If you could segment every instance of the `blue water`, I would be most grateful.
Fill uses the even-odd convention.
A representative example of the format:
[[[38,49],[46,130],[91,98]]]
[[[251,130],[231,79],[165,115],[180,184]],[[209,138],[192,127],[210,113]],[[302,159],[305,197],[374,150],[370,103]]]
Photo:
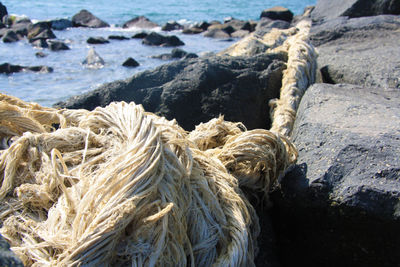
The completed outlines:
[[[108,28],[98,29],[73,28],[62,31],[54,31],[58,39],[67,43],[71,50],[58,52],[52,52],[46,49],[42,50],[32,47],[25,39],[14,44],[0,42],[0,64],[6,62],[25,66],[44,65],[54,68],[54,72],[46,74],[25,72],[8,75],[0,74],[0,91],[20,98],[26,101],[33,101],[45,106],[50,106],[59,101],[64,100],[71,96],[92,90],[104,83],[127,78],[138,72],[153,68],[166,62],[158,59],[150,58],[150,56],[169,52],[173,48],[151,47],[142,45],[140,40],[131,39],[125,41],[111,40],[109,44],[94,45],[96,51],[105,60],[106,64],[102,69],[87,69],[81,63],[85,58],[91,46],[86,43],[87,37],[96,36],[123,35],[129,37],[140,30],[124,30],[118,26],[137,16],[142,15],[161,25],[170,20],[176,20],[188,24],[201,21],[222,20],[228,16],[244,20],[258,20],[262,10],[279,5],[287,7],[295,14],[301,14],[306,6],[315,4],[316,0],[271,0],[267,1],[257,0],[208,0],[196,1],[186,0],[182,1],[170,0],[157,1],[151,0],[132,1],[126,0],[111,1],[107,0],[57,0],[3,0],[2,2],[7,8],[9,14],[25,15],[34,20],[46,20],[58,18],[70,18],[82,9],[86,9],[112,26]],[[179,32],[163,33],[164,34],[175,34],[186,44],[181,48],[187,51],[199,54],[210,52],[219,52],[233,43],[216,39],[206,38],[200,35],[184,35]],[[141,64],[136,68],[127,68],[120,66],[129,57],[133,57]],[[49,55],[44,58],[36,58],[35,53],[39,51]]]

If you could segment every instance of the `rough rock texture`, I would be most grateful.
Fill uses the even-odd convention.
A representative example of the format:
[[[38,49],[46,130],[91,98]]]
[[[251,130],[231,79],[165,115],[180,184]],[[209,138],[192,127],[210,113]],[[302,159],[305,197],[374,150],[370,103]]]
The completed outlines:
[[[221,39],[226,39],[230,38],[230,34],[225,31],[221,29],[210,29],[204,32],[204,37],[216,38]]]
[[[385,90],[381,88],[373,88],[342,84],[340,85],[317,84],[308,89],[301,102],[294,128],[292,138],[299,151],[297,166],[282,179],[281,191],[273,196],[275,207],[274,219],[280,247],[282,266],[398,266],[400,259],[400,177],[400,93],[398,89]]]
[[[74,27],[85,27],[96,28],[109,27],[110,25],[102,20],[95,16],[87,10],[83,9],[72,17],[72,23]]]
[[[334,0],[336,1],[328,0],[318,0],[317,4],[311,14],[313,21],[320,21],[327,20],[341,16],[347,16],[351,18],[357,17],[370,16],[380,15],[385,14],[393,14],[397,15],[400,14],[400,1],[396,0]]]
[[[123,24],[123,28],[130,28],[134,27],[139,28],[144,28],[149,29],[154,28],[158,26],[159,25],[151,21],[147,18],[143,16],[138,16],[128,21]]]
[[[23,265],[21,261],[10,249],[10,245],[5,241],[1,235],[0,236],[0,266],[9,267],[23,267]]]
[[[142,42],[143,44],[153,46],[168,46],[166,47],[175,46],[180,46],[185,44],[177,37],[173,35],[171,36],[164,36],[160,34],[153,32],[152,32],[145,37]]]
[[[257,24],[257,25],[255,28],[255,34],[259,36],[263,36],[269,32],[274,28],[283,29],[287,29],[290,27],[290,23],[286,21],[280,20],[273,20],[266,18],[262,18]]]
[[[210,57],[176,61],[159,67],[154,70],[138,73],[129,79],[106,84],[87,94],[71,98],[66,102],[55,105],[60,107],[93,109],[97,106],[104,106],[113,101],[132,101],[143,104],[146,111],[154,112],[169,119],[176,119],[181,126],[188,130],[192,129],[201,122],[206,122],[222,113],[228,121],[242,121],[249,129],[260,128],[270,128],[268,100],[278,96],[281,85],[282,72],[285,67],[283,56],[279,54],[273,55],[261,55],[254,57],[239,57],[235,58],[217,57]]]
[[[51,29],[51,27],[50,23],[46,22],[39,22],[34,24],[30,24],[28,28],[27,38],[28,38],[30,42],[32,42],[39,39],[52,39],[57,38]]]
[[[135,34],[131,37],[134,39],[142,39],[148,36],[148,33],[146,32],[140,32]]]
[[[293,13],[288,9],[284,7],[279,6],[275,6],[277,7],[270,8],[262,11],[260,18],[268,18],[274,20],[281,20],[289,22],[293,19]]]
[[[400,17],[391,15],[380,15],[380,16],[357,18],[350,19],[344,18],[339,18],[330,20],[325,23],[312,27],[311,32],[311,38],[312,42],[317,48],[319,52],[318,63],[322,76],[324,82],[331,83],[348,83],[369,86],[391,87],[400,88],[400,51],[399,47],[400,39]]]

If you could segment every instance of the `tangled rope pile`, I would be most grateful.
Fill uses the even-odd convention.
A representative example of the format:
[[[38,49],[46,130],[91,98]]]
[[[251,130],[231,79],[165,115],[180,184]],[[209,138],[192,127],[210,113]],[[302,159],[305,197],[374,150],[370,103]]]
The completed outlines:
[[[223,121],[223,116],[199,125],[189,134],[174,122],[145,112],[141,106],[126,102],[113,103],[104,108],[97,108],[93,111],[44,108],[35,104],[29,104],[10,96],[0,95],[0,136],[4,150],[0,150],[0,210],[1,234],[9,241],[14,252],[29,266],[79,266],[83,265],[132,266],[253,266],[257,247],[256,241],[259,231],[258,218],[244,192],[267,194],[297,157],[297,151],[286,137],[277,131],[257,130],[247,131],[242,124]]]

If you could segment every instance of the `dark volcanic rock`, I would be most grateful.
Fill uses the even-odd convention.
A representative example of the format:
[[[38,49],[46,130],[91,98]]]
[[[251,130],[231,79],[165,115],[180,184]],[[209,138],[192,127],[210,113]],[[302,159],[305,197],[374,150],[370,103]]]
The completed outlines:
[[[2,21],[3,17],[7,15],[8,15],[8,14],[6,6],[4,6],[0,1],[0,21]]]
[[[131,38],[125,37],[127,36],[117,35],[111,35],[107,37],[109,38],[107,39],[112,40],[128,40]]]
[[[171,21],[173,22],[168,22],[164,25],[163,25],[161,29],[164,31],[169,31],[180,30],[184,28],[183,26],[175,21]]]
[[[385,14],[392,14],[396,15],[400,14],[400,2],[397,0],[337,0],[333,1],[329,0],[318,0],[314,10],[312,12],[312,17],[314,21],[328,20],[334,18],[341,16],[347,16],[351,18],[358,17],[369,16],[373,16]]]
[[[143,39],[142,43],[146,45],[157,46],[180,46],[185,44],[177,37],[175,36],[164,36],[160,34],[153,32],[151,33]]]
[[[330,20],[320,25],[312,27],[310,37],[313,43],[319,50],[318,64],[321,69],[323,81],[330,83],[348,83],[366,86],[395,87],[400,89],[400,51],[399,47],[400,39],[400,17],[391,15],[382,15],[378,16],[348,19],[344,17]]]
[[[55,30],[64,30],[68,28],[73,27],[73,24],[71,20],[65,19],[55,19],[50,21],[51,28]]]
[[[103,37],[90,37],[87,39],[87,43],[90,44],[102,44],[109,43],[109,41]]]
[[[255,28],[255,34],[259,36],[263,36],[269,32],[274,28],[283,29],[287,29],[290,27],[290,23],[286,21],[280,20],[272,20],[268,18],[262,18],[257,24],[257,25]]]
[[[143,39],[148,36],[148,33],[146,32],[139,32],[132,36],[133,39]]]
[[[27,38],[28,38],[30,42],[34,41],[38,39],[52,39],[57,38],[51,29],[51,27],[50,23],[46,22],[39,22],[34,24],[29,25],[28,30]]]
[[[205,31],[204,29],[197,27],[191,27],[189,28],[185,28],[182,32],[182,33],[187,34],[199,34]]]
[[[154,28],[158,26],[159,25],[151,21],[147,18],[143,16],[138,16],[128,21],[123,24],[123,28],[132,28],[132,27],[148,29]]]
[[[15,267],[23,267],[23,265],[20,259],[10,250],[10,246],[4,239],[0,234],[0,266]],[[1,2],[0,4],[1,6]]]
[[[210,29],[206,31],[205,30],[204,35],[205,37],[216,38],[222,39],[226,39],[230,38],[230,34],[220,29]]]
[[[279,6],[275,6],[277,7],[270,8],[262,11],[260,18],[268,18],[274,20],[281,20],[289,22],[293,19],[293,14],[289,9]]]
[[[74,27],[87,27],[94,28],[109,27],[110,25],[102,20],[95,16],[87,10],[83,9],[72,17],[72,23]]]
[[[106,84],[95,90],[84,95],[71,98],[67,102],[56,104],[61,107],[93,109],[98,106],[104,106],[113,101],[132,101],[142,104],[147,111],[154,112],[169,119],[176,119],[181,126],[188,130],[194,129],[194,126],[202,122],[206,122],[222,113],[228,121],[242,121],[249,129],[260,128],[269,128],[270,123],[268,101],[278,96],[281,85],[282,72],[286,66],[281,55],[277,53],[272,55],[261,55],[254,57],[205,57],[187,60],[176,61],[159,67],[153,70],[139,73],[129,79]]]
[[[40,48],[47,48],[49,47],[48,42],[44,39],[37,39],[31,42],[31,44],[32,46]]]
[[[48,40],[50,50],[54,51],[69,50],[70,48],[64,43],[60,41],[49,40],[49,42]]]
[[[16,33],[12,30],[8,30],[5,35],[4,35],[2,40],[3,40],[4,43],[8,43],[15,42],[19,41],[20,39]]]
[[[175,48],[171,50],[171,53],[168,53],[155,56],[152,56],[152,58],[156,58],[164,60],[178,59],[185,58],[195,58],[199,57],[197,55],[193,53],[189,53],[179,48]]]
[[[0,65],[0,73],[8,74],[15,73],[23,71],[30,71],[35,72],[48,73],[53,72],[53,69],[51,67],[43,66],[27,66],[13,65],[8,63],[4,63]]]
[[[122,65],[122,66],[127,67],[136,67],[140,65],[136,60],[131,57],[129,57]]]
[[[292,140],[299,150],[299,157],[296,167],[284,177],[281,183],[281,192],[273,195],[275,213],[273,217],[281,253],[280,258],[284,266],[398,266],[400,259],[400,178],[400,93],[398,89],[385,90],[381,88],[374,88],[345,85],[316,84],[307,90],[300,104],[292,136]]]

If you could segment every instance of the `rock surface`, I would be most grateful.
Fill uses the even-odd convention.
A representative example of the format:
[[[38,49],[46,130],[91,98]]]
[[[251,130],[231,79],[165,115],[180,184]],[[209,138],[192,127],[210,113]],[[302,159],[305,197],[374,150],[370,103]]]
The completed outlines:
[[[268,100],[278,96],[281,85],[282,72],[285,67],[283,56],[279,54],[272,55],[261,55],[254,57],[239,57],[235,58],[215,57],[210,57],[176,61],[159,67],[154,70],[138,73],[129,79],[106,84],[87,94],[71,98],[66,102],[55,105],[60,107],[93,109],[98,106],[104,106],[113,101],[132,101],[142,104],[146,110],[164,116],[168,119],[176,119],[181,126],[188,130],[194,129],[194,126],[202,122],[206,122],[213,118],[223,114],[226,120],[243,122],[249,129],[260,128],[269,128],[270,121],[269,114]]]
[[[2,39],[3,42],[5,43],[9,43],[16,42],[20,40],[19,36],[15,33],[16,32],[12,30],[8,30],[4,35]]]
[[[23,265],[21,261],[10,249],[10,248],[9,244],[5,241],[1,235],[0,236],[0,266],[9,267],[23,267]]]
[[[400,261],[400,217],[400,160],[398,156],[400,152],[400,91],[396,89],[386,90],[382,88],[373,88],[342,84],[340,85],[317,84],[308,89],[300,104],[293,132],[292,139],[300,152],[296,167],[283,178],[281,185],[281,194],[274,194],[275,212],[275,225],[278,229],[278,236],[281,252],[281,259],[284,266],[397,266]]]
[[[260,18],[268,18],[274,20],[281,20],[289,22],[291,22],[293,18],[293,13],[288,9],[284,7],[279,6],[275,6],[277,7],[270,8],[262,11]]]
[[[180,30],[184,28],[183,26],[175,21],[170,21],[163,25],[161,29],[164,31],[169,31]]]
[[[6,6],[4,6],[0,1],[0,20],[1,22],[4,16],[8,15],[8,12]]]
[[[92,46],[89,51],[87,56],[83,62],[81,63],[84,65],[89,68],[100,68],[104,66],[105,64],[104,60],[98,54]]]
[[[385,88],[391,87],[400,88],[400,50],[398,45],[400,41],[400,17],[391,15],[382,15],[378,16],[348,19],[346,18],[339,18],[330,20],[320,25],[313,26],[311,30],[311,38],[312,42],[317,48],[319,52],[318,64],[321,69],[322,77],[324,82],[333,83],[348,83],[366,86],[379,86]]]
[[[39,23],[31,24],[29,25],[28,30],[27,37],[30,42],[32,42],[39,39],[52,39],[57,38],[51,29],[51,24],[47,22],[37,22]]]
[[[24,71],[28,71],[44,73],[48,73],[53,72],[53,69],[51,67],[43,66],[26,66],[14,65],[7,63],[2,63],[4,64],[0,64],[0,73],[6,74],[10,74],[19,72]]]
[[[130,28],[134,27],[138,28],[151,29],[159,26],[155,23],[151,21],[147,18],[143,16],[138,16],[128,21],[123,24],[123,28]]]
[[[68,50],[70,49],[64,42],[52,40],[49,40],[48,43],[49,45],[49,49],[52,51],[57,51]]]
[[[181,46],[185,44],[177,37],[173,35],[174,36],[166,36],[153,32],[152,32],[145,37],[142,42],[143,44],[153,46],[168,46],[166,47],[175,46]]]
[[[122,64],[122,66],[127,67],[136,67],[140,65],[136,60],[130,57]]]
[[[175,48],[171,50],[171,53],[167,53],[155,56],[152,56],[152,58],[156,58],[164,60],[178,59],[185,58],[195,58],[199,57],[197,55],[193,53],[189,53],[179,48]]]
[[[369,16],[373,16],[385,14],[392,14],[396,15],[400,14],[400,2],[397,0],[334,0],[336,1],[328,0],[318,0],[314,10],[312,11],[311,16],[314,21],[324,21],[341,16],[347,16],[351,18],[358,17]]]
[[[73,27],[73,24],[71,20],[67,19],[55,19],[50,21],[51,28],[55,30],[64,30],[68,28]]]
[[[108,27],[111,26],[107,23],[103,21],[88,11],[84,9],[83,9],[72,17],[72,23],[74,27],[82,27],[97,28]]]
[[[89,37],[86,42],[89,44],[104,44],[109,43],[109,41],[103,37]]]

